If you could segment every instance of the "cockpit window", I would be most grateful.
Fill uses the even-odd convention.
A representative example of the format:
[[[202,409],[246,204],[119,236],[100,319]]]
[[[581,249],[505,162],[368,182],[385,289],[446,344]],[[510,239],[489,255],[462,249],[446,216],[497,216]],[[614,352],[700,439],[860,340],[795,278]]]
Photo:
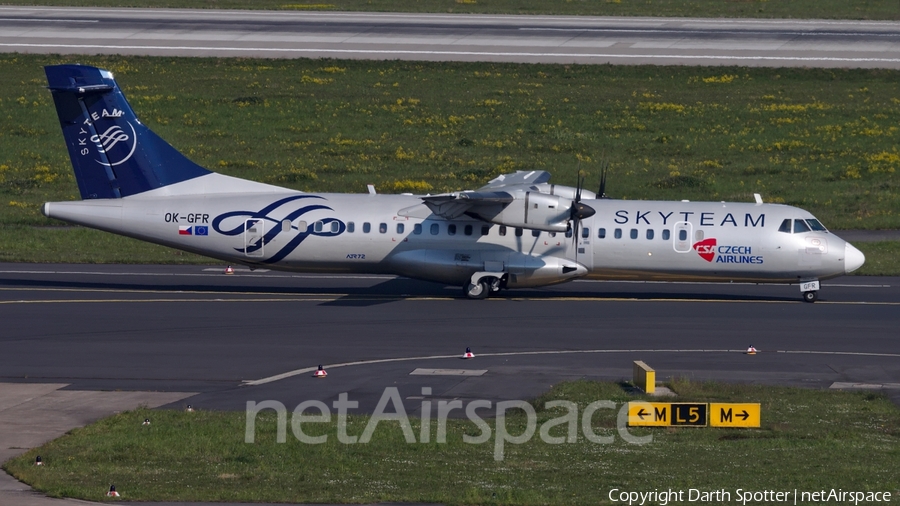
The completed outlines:
[[[807,219],[806,222],[810,227],[813,231],[827,231],[827,229],[816,219]]]
[[[798,219],[794,219],[794,233],[798,233],[809,232],[810,228],[804,220]]]
[[[791,219],[785,219],[782,223],[779,228],[779,232],[789,233],[790,234],[792,229],[791,228]]]

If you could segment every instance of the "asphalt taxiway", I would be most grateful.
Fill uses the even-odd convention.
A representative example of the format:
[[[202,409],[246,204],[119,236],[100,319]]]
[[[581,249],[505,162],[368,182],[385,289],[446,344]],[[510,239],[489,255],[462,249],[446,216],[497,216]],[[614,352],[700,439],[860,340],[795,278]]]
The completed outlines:
[[[69,265],[0,264],[0,462],[99,417],[140,406],[245,411],[248,402],[279,401],[290,411],[305,400],[321,400],[331,405],[343,394],[360,404],[349,412],[372,412],[387,387],[397,387],[407,412],[416,416],[423,401],[530,400],[560,381],[582,379],[629,381],[634,360],[642,360],[656,369],[658,379],[680,378],[882,391],[900,404],[900,341],[895,337],[900,319],[900,278],[846,277],[824,282],[818,303],[801,303],[796,285],[576,282],[541,289],[509,291],[483,301],[465,299],[459,288],[388,276],[339,276],[298,274],[242,269],[225,276],[222,266]],[[81,501],[47,499],[0,472],[0,501],[31,506],[70,506]],[[330,373],[324,380],[311,377],[319,363]],[[461,358],[467,346],[476,353],[471,360]],[[750,344],[760,351],[754,356],[743,353]]]
[[[773,66],[900,68],[900,30],[894,21],[652,18],[367,13],[215,10],[42,7],[0,7],[0,51],[33,53],[290,58],[320,58],[547,63]]]
[[[562,380],[584,378],[621,381],[630,379],[633,360],[643,360],[657,370],[659,379],[674,377],[807,386],[880,389],[895,397],[900,393],[900,309],[900,278],[846,277],[824,282],[818,303],[801,303],[796,285],[575,282],[541,289],[508,291],[484,301],[466,300],[458,288],[387,276],[329,276],[239,270],[233,275],[223,275],[221,266],[46,265],[0,264],[0,320],[5,324],[0,339],[0,381],[64,383],[72,390],[140,390],[196,393],[169,407],[195,406],[206,409],[243,410],[248,401],[276,400],[290,407],[312,398],[332,403],[342,391],[360,403],[359,411],[371,411],[387,386],[398,387],[412,413],[420,405],[423,387],[431,387],[431,399],[530,399]],[[312,370],[321,363],[330,374],[325,380],[312,379]],[[477,354],[474,360],[460,359],[467,346]],[[750,344],[761,351],[754,357],[742,353]]]

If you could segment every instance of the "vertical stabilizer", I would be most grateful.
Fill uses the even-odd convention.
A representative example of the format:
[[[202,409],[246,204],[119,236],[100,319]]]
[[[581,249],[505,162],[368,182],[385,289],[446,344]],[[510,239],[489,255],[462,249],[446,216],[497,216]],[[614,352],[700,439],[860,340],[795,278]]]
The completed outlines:
[[[120,198],[202,176],[211,172],[189,160],[139,121],[109,71],[90,66],[76,65],[45,66],[49,87],[52,93],[82,199]]]

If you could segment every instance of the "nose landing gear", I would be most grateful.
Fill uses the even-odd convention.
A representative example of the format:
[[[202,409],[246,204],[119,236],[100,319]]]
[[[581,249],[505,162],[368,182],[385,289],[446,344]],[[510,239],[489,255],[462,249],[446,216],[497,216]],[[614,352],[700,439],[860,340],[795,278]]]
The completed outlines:
[[[804,302],[810,303],[814,303],[818,298],[818,290],[820,289],[820,285],[818,280],[812,279],[814,280],[806,280],[800,282],[800,289],[802,296]]]

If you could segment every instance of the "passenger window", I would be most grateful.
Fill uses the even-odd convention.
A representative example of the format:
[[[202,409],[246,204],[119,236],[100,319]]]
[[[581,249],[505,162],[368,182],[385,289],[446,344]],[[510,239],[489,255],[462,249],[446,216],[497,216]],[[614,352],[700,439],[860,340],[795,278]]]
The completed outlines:
[[[540,231],[538,230],[532,230],[532,236],[536,238],[540,236]]]
[[[809,227],[804,220],[796,219],[794,221],[794,227],[793,232],[798,233],[809,232],[810,228]]]
[[[590,230],[586,227],[582,229],[582,238],[586,239],[590,237]]]
[[[791,231],[791,220],[789,219],[785,219],[782,223],[779,228],[779,232],[789,233],[790,235]]]
[[[348,222],[347,225],[347,232],[350,233],[354,233],[355,229],[355,223],[353,222]]]
[[[473,229],[472,225],[465,225],[464,229],[464,233],[466,236],[470,236],[472,235]]]
[[[615,239],[621,239],[622,237],[622,231],[620,228],[616,228],[614,232],[614,235]]]
[[[340,229],[340,223],[337,221],[332,221],[331,224],[331,232],[334,233],[338,233]]]
[[[662,232],[662,239],[665,240],[669,240],[671,236],[670,234],[670,230],[666,229],[665,228]]]
[[[501,225],[498,230],[499,235],[501,236],[505,236],[507,232],[507,227],[502,225]]]
[[[454,224],[449,224],[448,227],[448,234],[451,235],[455,235],[457,230],[457,226]]]
[[[812,230],[815,231],[827,231],[827,229],[816,219],[809,219],[805,221],[809,224],[809,225]]]
[[[598,231],[598,238],[600,239],[604,239],[606,236],[606,229],[604,228],[599,228]]]
[[[422,224],[415,224],[414,227],[413,233],[416,235],[420,235],[422,232]]]
[[[387,224],[385,223],[381,223],[379,226],[379,232],[383,234],[387,232]]]
[[[688,235],[687,230],[681,229],[683,230],[679,230],[679,235],[678,240],[681,241],[686,241],[688,237]]]
[[[516,227],[518,228],[515,228],[515,234],[517,237],[521,237],[523,234],[523,230],[524,229]]]
[[[490,230],[491,226],[487,225],[483,225],[481,228],[481,234],[482,236],[486,236],[489,235]]]
[[[654,236],[654,230],[652,229],[648,229],[646,232],[646,239],[649,240],[653,240]]]
[[[314,228],[315,232],[321,232],[323,229],[323,222],[321,221],[317,221],[316,223],[315,221]]]
[[[397,234],[403,234],[405,229],[405,228],[404,224],[400,223],[398,223],[396,227],[396,230]]]
[[[439,224],[435,223],[433,223],[430,228],[430,231],[431,235],[438,235],[439,233]]]
[[[371,229],[371,224],[368,222],[364,222],[363,224],[362,231],[367,234],[370,233]]]
[[[633,239],[637,239],[638,237],[638,230],[636,229],[631,229],[630,232],[630,238]]]
[[[291,220],[289,219],[284,219],[281,223],[282,232],[289,232],[291,229]]]
[[[308,232],[308,223],[305,221],[299,221],[298,224],[298,229],[302,232]]]

